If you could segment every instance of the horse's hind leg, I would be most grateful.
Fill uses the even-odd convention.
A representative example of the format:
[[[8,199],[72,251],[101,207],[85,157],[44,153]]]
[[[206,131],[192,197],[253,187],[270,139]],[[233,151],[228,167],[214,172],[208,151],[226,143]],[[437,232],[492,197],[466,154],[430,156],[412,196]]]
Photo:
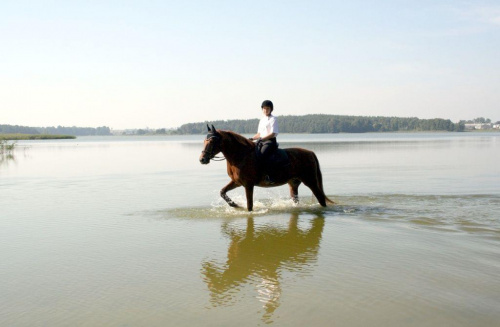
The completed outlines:
[[[312,182],[303,180],[304,184],[305,185],[310,188],[313,193],[321,206],[326,207],[326,197],[324,193],[321,189],[317,182]]]
[[[230,181],[226,186],[221,189],[220,194],[223,199],[232,207],[239,207],[232,199],[228,197],[226,193],[229,191],[234,189],[240,186],[233,181]]]
[[[297,204],[299,201],[298,192],[298,188],[301,183],[301,181],[297,179],[294,179],[288,182],[290,191],[290,195],[293,201]]]

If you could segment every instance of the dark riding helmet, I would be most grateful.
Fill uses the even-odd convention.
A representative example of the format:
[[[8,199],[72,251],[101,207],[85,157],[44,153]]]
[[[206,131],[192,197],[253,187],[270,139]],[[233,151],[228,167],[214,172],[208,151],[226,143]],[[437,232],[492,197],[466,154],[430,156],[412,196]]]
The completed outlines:
[[[271,113],[273,110],[273,103],[269,100],[265,100],[264,102],[263,100],[263,104],[262,102],[261,108],[266,107],[270,107],[271,109]]]

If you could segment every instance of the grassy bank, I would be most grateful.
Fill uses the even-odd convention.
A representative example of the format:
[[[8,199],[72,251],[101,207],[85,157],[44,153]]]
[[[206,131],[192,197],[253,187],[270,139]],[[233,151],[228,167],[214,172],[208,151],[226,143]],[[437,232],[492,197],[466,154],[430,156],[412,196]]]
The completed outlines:
[[[77,137],[70,135],[59,135],[37,134],[21,134],[17,133],[19,134],[0,134],[0,140],[38,140],[59,139],[74,139]]]

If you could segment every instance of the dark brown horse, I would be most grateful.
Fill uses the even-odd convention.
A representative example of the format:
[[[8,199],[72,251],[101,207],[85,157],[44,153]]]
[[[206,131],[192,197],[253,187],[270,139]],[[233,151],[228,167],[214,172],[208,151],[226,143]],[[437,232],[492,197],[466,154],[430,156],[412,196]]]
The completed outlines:
[[[321,172],[319,162],[314,152],[299,148],[290,148],[284,149],[288,157],[289,161],[287,165],[280,167],[273,177],[276,182],[271,185],[265,181],[264,175],[258,167],[255,143],[236,133],[229,131],[216,130],[214,126],[210,128],[207,124],[208,133],[204,143],[204,148],[199,160],[203,164],[207,164],[221,151],[227,161],[227,172],[231,180],[220,192],[221,197],[232,207],[239,207],[227,196],[227,192],[241,186],[245,188],[248,212],[253,210],[253,194],[255,186],[266,187],[280,186],[288,183],[290,190],[290,195],[294,201],[298,203],[298,187],[302,183],[311,189],[321,206],[326,206],[326,202],[333,203],[324,193]]]

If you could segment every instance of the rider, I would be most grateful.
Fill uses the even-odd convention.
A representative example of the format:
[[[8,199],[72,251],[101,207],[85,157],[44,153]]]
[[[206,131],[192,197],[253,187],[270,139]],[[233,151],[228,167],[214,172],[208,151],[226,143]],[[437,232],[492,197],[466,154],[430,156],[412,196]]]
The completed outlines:
[[[265,100],[261,105],[263,116],[260,120],[257,133],[252,137],[251,136],[250,140],[257,140],[257,145],[258,149],[257,154],[258,158],[261,163],[266,163],[266,159],[276,150],[278,146],[276,138],[279,132],[277,118],[272,115],[273,107],[273,103],[269,100]],[[273,184],[274,182],[270,175],[269,166],[267,170],[266,181],[269,183]]]

